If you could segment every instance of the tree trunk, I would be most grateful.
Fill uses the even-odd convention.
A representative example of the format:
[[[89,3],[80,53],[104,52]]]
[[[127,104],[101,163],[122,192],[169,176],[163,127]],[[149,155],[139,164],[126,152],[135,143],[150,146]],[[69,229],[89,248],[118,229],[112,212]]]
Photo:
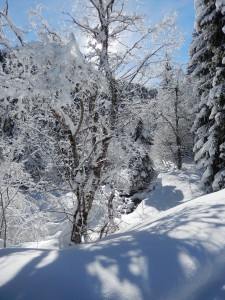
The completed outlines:
[[[5,206],[4,208],[3,197],[1,193],[1,198],[2,214],[2,218],[1,231],[4,232],[3,235],[3,239],[4,245],[3,243],[4,248],[6,248],[7,232],[7,224],[5,212]]]
[[[177,136],[176,140],[177,146],[177,148],[176,157],[177,155],[176,160],[177,167],[180,171],[182,167],[182,157],[181,144],[179,136]]]
[[[78,244],[82,243],[83,238],[86,243],[88,238],[87,227],[87,221],[88,213],[84,210],[80,210],[83,208],[81,207],[76,211],[74,215],[73,224],[71,235],[71,241],[76,244]]]
[[[73,217],[73,225],[71,235],[71,241],[76,244],[80,244],[84,239],[84,242],[88,242],[89,238],[88,233],[88,216],[93,204],[95,194],[99,185],[95,184],[95,180],[91,183],[92,188],[86,195],[83,192],[84,188],[82,187],[79,188],[83,190],[80,193],[80,191],[76,194],[78,205]]]
[[[178,87],[176,87],[175,90],[175,111],[176,127],[175,126],[176,134],[176,144],[177,148],[176,153],[176,164],[178,169],[181,170],[182,166],[182,158],[181,143],[181,139],[179,133],[179,124],[178,107]]]
[[[100,234],[100,238],[102,238],[105,234],[105,236],[110,232],[111,232],[115,231],[116,225],[114,221],[113,201],[115,196],[115,191],[111,184],[112,191],[108,199],[108,221],[101,229]]]

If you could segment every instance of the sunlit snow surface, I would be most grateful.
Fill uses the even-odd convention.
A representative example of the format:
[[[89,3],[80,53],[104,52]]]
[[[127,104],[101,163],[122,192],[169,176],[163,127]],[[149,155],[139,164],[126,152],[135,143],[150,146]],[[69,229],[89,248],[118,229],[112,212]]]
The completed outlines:
[[[150,200],[146,200],[145,206],[149,205],[149,209],[156,214],[142,220],[136,218],[133,223],[129,220],[131,224],[120,232],[98,242],[62,250],[50,249],[9,248],[0,250],[0,299],[5,300],[65,300],[107,299],[118,300],[170,300],[180,300],[184,299],[191,300],[220,300],[225,299],[225,190],[184,202],[185,199],[180,199],[177,206],[163,211],[160,207],[154,208],[150,207]],[[169,196],[171,197],[170,189],[166,188]],[[156,196],[161,191],[155,189]],[[49,240],[47,247],[51,246]],[[169,176],[166,183],[169,184]],[[185,196],[186,191],[182,191]]]

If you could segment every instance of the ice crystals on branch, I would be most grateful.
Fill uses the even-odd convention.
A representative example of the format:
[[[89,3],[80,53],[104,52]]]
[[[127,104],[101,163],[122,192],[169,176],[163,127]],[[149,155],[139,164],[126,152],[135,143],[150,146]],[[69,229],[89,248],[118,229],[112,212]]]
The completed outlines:
[[[8,15],[8,0],[5,0],[5,7],[2,9],[0,9],[0,45],[1,45],[9,49],[12,48],[12,44],[9,37],[8,36],[8,30],[7,32],[8,28],[10,32],[11,33],[16,37],[16,41],[19,42],[20,45],[24,45],[24,40],[23,33],[21,29],[22,28],[17,27]]]

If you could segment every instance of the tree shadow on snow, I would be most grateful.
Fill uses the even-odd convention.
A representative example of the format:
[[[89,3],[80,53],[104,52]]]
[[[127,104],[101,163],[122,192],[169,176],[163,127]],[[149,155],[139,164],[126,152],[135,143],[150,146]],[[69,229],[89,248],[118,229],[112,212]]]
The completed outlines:
[[[182,191],[176,188],[178,187],[174,186],[162,186],[162,180],[158,179],[157,185],[155,189],[149,194],[149,198],[145,202],[145,204],[153,207],[160,211],[163,211],[176,206],[182,203],[182,200],[184,200],[184,196]]]
[[[211,253],[210,249],[214,246],[214,242],[206,238],[204,242],[199,242],[200,233],[205,234],[203,227],[207,231],[213,230],[217,231],[225,225],[216,221],[218,215],[224,214],[225,209],[223,205],[200,206],[192,208],[186,207],[177,215],[168,216],[150,224],[146,223],[140,224],[139,228],[122,234],[116,234],[96,243],[85,245],[64,250],[46,250],[36,249],[41,253],[32,259],[10,280],[0,288],[0,299],[9,300],[65,300],[99,300],[103,299],[120,300],[146,300],[151,299],[155,300],[206,299],[210,298],[199,298],[199,293],[195,296],[196,289],[206,290],[208,277],[213,266]],[[0,256],[8,259],[18,252],[25,256],[30,254],[31,249],[13,249],[0,250]],[[180,238],[174,238],[174,233],[177,229],[182,233]],[[189,231],[194,231],[190,239],[188,236]],[[190,298],[190,291],[193,291],[193,297]],[[187,269],[187,264],[191,265],[191,268]]]

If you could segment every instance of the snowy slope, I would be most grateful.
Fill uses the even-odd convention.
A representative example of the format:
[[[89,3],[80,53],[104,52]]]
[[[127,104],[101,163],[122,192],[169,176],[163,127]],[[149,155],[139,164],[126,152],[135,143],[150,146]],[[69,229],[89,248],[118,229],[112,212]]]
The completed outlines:
[[[159,300],[179,300],[183,299],[194,300],[213,300],[225,299],[225,190],[192,200],[160,213],[154,219],[148,219],[131,226],[125,231],[111,236],[99,242],[63,250],[16,248],[0,249],[0,299],[9,300],[19,299],[24,300],[40,300],[83,299],[148,300],[152,299]]]
[[[133,213],[126,215],[122,215],[122,222],[120,222],[120,227],[125,228],[130,224],[139,222],[139,221],[150,217],[151,218],[155,216],[164,211],[183,203],[196,198],[203,195],[203,190],[201,190],[200,185],[201,177],[202,175],[200,171],[196,169],[195,165],[191,162],[187,162],[183,164],[182,170],[178,170],[175,166],[167,162],[167,165],[159,168],[159,174],[156,181],[155,189],[146,195],[142,195],[142,198],[146,198],[142,202]]]

